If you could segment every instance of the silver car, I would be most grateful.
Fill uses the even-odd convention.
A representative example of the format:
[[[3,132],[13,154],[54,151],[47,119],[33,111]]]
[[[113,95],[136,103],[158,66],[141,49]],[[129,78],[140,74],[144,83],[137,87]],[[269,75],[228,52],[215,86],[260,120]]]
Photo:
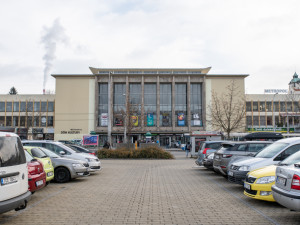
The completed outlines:
[[[89,172],[92,172],[101,170],[101,163],[99,159],[95,156],[90,154],[85,153],[81,153],[59,142],[43,140],[39,141],[35,141],[22,141],[23,146],[34,146],[43,147],[61,156],[65,156],[63,157],[68,158],[75,159],[85,161],[89,164]]]
[[[300,211],[300,162],[293,165],[287,167],[279,166],[276,169],[276,178],[275,185],[272,186],[273,196],[276,201],[280,204],[288,208],[296,211]]]
[[[217,151],[216,151],[214,155],[213,166],[215,171],[220,173],[224,175],[227,175],[228,167],[229,163],[234,159],[236,159],[239,157],[243,157],[247,156],[252,157],[264,148],[274,142],[264,141],[244,141],[242,142],[226,142],[222,143],[222,147]]]
[[[51,158],[52,164],[54,168],[54,179],[56,182],[63,183],[75,178],[79,177],[88,176],[89,174],[89,164],[84,161],[72,159],[67,158],[59,156],[59,155],[47,149],[40,147],[36,147],[38,148],[44,152],[47,156]]]
[[[285,138],[287,139],[282,139],[273,143],[265,148],[254,157],[234,162],[230,165],[230,169],[228,171],[228,180],[234,183],[243,184],[244,181],[248,172],[265,166],[278,164],[281,161],[300,150],[300,138]]]
[[[221,145],[224,142],[222,141],[205,141],[201,143],[200,148],[198,151],[198,157],[195,163],[200,166],[203,165],[203,161],[206,156],[220,149]]]

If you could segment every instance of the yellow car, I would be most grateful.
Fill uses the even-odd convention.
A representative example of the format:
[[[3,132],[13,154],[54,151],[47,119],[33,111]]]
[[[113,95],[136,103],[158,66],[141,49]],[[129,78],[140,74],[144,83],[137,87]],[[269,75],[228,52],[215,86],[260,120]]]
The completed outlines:
[[[249,197],[260,200],[276,202],[275,201],[273,197],[271,188],[275,183],[275,179],[276,167],[275,165],[271,165],[258,169],[254,170],[248,173],[244,182],[244,194]]]
[[[24,146],[24,149],[35,158],[40,160],[42,162],[44,170],[46,174],[46,183],[49,184],[49,183],[53,178],[54,180],[54,168],[52,164],[51,160],[43,151],[39,149],[39,147],[34,146],[32,147],[28,146]]]

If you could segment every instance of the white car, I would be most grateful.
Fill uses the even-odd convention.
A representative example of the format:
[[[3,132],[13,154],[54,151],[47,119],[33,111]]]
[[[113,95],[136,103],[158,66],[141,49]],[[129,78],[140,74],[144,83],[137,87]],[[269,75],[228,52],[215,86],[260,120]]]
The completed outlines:
[[[27,166],[26,159],[23,147],[19,138],[16,134],[10,133],[0,132],[0,197],[0,214],[14,209],[17,210],[24,209],[31,197],[31,194],[28,190],[28,171]]]
[[[90,154],[84,153],[74,150],[60,142],[51,141],[43,140],[39,141],[38,140],[34,141],[22,141],[23,145],[26,146],[36,146],[43,147],[49,150],[54,152],[59,155],[63,157],[80,160],[86,161],[89,165],[89,172],[93,172],[101,170],[101,163],[99,159],[95,156]]]

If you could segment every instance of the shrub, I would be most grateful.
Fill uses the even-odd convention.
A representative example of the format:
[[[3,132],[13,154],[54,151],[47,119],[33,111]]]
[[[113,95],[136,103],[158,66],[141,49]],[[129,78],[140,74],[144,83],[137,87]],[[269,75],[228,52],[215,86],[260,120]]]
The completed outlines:
[[[148,146],[150,147],[146,147],[135,150],[135,149],[124,148],[114,149],[116,150],[108,149],[102,149],[98,151],[98,157],[102,159],[105,158],[119,158],[124,159],[128,158],[137,159],[174,159],[174,156],[170,153],[156,146]]]

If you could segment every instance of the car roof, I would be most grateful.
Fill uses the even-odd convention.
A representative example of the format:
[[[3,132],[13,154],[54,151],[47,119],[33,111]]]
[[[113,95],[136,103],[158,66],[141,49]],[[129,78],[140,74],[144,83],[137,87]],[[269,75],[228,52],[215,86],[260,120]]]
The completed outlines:
[[[0,132],[0,137],[7,136],[11,136],[15,137],[19,135],[16,134],[11,132]]]
[[[295,144],[300,144],[300,137],[291,137],[293,138],[289,138],[281,139],[275,142],[276,143],[280,143]]]

